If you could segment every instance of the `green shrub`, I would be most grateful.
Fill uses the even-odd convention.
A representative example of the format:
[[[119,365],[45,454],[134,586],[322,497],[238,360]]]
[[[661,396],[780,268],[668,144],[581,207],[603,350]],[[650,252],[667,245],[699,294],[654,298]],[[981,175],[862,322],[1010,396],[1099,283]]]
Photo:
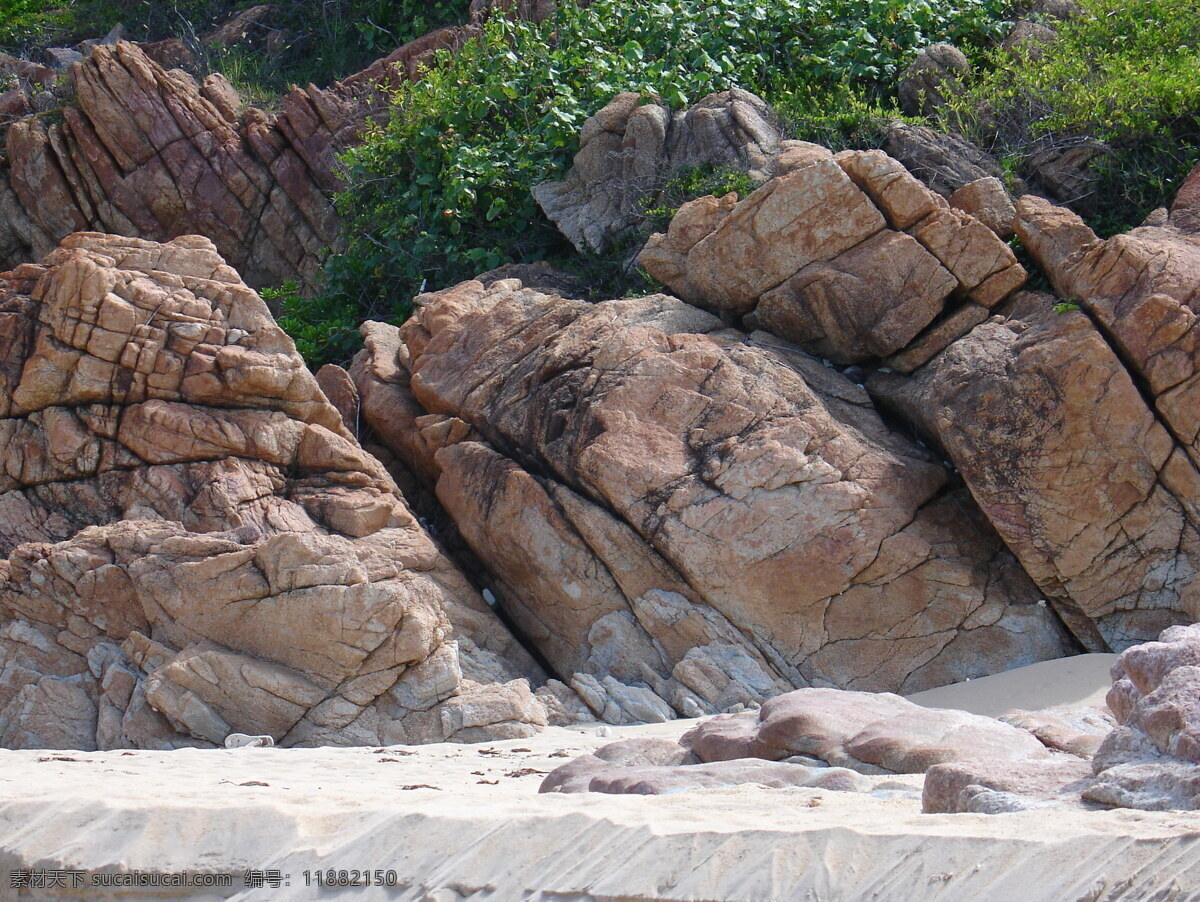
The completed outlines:
[[[1080,209],[1104,234],[1122,230],[1139,223],[1148,211],[1168,200],[1200,154],[1200,13],[1194,0],[1080,0],[1081,15],[1053,24],[1058,39],[1038,47],[1038,53],[1015,55],[998,48],[983,55],[982,74],[964,95],[952,101],[947,122],[1012,162],[1019,173],[1028,155],[1039,149],[1093,139],[1108,143],[1113,152],[1094,162],[1092,194]]]
[[[760,184],[747,173],[734,168],[704,165],[682,168],[669,178],[652,205],[648,205],[643,211],[656,231],[664,231],[680,207],[689,201],[709,195],[720,197],[730,192],[735,192],[743,198]]]
[[[290,39],[276,54],[267,55],[259,47],[204,48],[208,69],[222,72],[253,102],[266,104],[293,83],[326,83],[353,73],[406,42],[444,25],[466,21],[470,0],[305,0],[279,4],[274,22]],[[134,39],[147,41],[177,36],[200,48],[200,36],[241,9],[257,5],[262,0],[114,0],[0,0],[0,48],[14,52],[103,36],[117,23],[124,24]]]
[[[330,261],[327,290],[344,308],[397,310],[422,288],[441,287],[508,261],[526,261],[568,253],[561,236],[538,212],[529,190],[540,181],[561,177],[578,147],[578,132],[587,118],[620,91],[635,91],[681,108],[713,92],[740,85],[775,103],[800,137],[852,145],[877,132],[889,109],[893,78],[921,46],[937,40],[954,40],[965,46],[979,45],[996,35],[1004,0],[962,0],[952,4],[915,0],[597,0],[585,9],[565,2],[544,25],[492,19],[481,37],[455,54],[440,54],[420,82],[399,86],[389,120],[368,132],[365,142],[345,155],[347,187],[337,200],[349,240],[346,253]]]

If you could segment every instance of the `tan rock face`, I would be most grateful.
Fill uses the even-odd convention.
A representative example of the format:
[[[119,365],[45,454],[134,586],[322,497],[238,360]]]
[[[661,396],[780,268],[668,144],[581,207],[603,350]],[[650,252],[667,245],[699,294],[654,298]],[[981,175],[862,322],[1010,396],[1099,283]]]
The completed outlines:
[[[650,689],[682,714],[762,700],[789,686],[814,684],[913,690],[1064,653],[1064,636],[1029,584],[960,492],[940,496],[945,471],[882,425],[861,388],[771,336],[723,331],[717,318],[663,296],[590,305],[501,284],[467,283],[423,299],[416,315],[389,341],[378,324],[367,329],[372,345],[356,364],[365,418],[387,436],[389,410],[464,424],[456,442],[449,431],[395,442],[398,451],[437,479],[437,493],[475,552],[500,579],[500,601],[564,679],[582,672],[581,694],[603,690],[611,701],[628,687]],[[610,712],[644,703],[627,696]],[[594,708],[601,717],[609,702],[598,696]]]
[[[961,319],[962,305],[991,307],[1025,283],[1026,274],[1007,245],[988,226],[963,211],[954,209],[883,151],[846,151],[833,157],[812,155],[745,198],[702,198],[681,207],[666,234],[653,235],[637,259],[645,269],[683,299],[699,306],[744,316],[746,324],[768,330],[836,363],[848,364],[900,354],[930,329],[934,342],[947,335],[946,320]]]
[[[1155,413],[1195,463],[1200,463],[1200,343],[1196,309],[1200,304],[1200,237],[1189,229],[1196,206],[1186,183],[1165,226],[1143,227],[1101,242],[1075,214],[1034,197],[1022,198],[1018,205],[1017,233],[1050,277],[1059,295],[1078,301],[1113,338],[1116,349],[1153,398]]]
[[[960,471],[987,517],[1079,638],[1091,649],[1120,648],[1157,633],[1172,623],[1200,618],[1200,587],[1196,579],[1199,548],[1194,507],[1196,476],[1187,456],[1146,405],[1132,378],[1088,318],[1078,311],[1054,312],[1052,296],[1023,293],[1002,310],[1008,316],[981,324],[917,372],[913,381],[880,374],[869,383],[872,390],[937,439]]]
[[[201,237],[181,238],[167,245],[84,232],[68,239],[40,265],[26,265],[0,281],[4,342],[0,349],[0,443],[6,463],[0,476],[0,744],[19,747],[158,747],[222,741],[229,732],[269,733],[282,744],[378,742],[383,735],[442,739],[466,728],[437,713],[485,683],[536,674],[487,607],[417,525],[384,468],[359,447],[259,298]],[[533,729],[545,716],[532,704],[527,711],[468,728]],[[417,715],[447,728],[412,727]],[[444,678],[427,676],[436,661]]]

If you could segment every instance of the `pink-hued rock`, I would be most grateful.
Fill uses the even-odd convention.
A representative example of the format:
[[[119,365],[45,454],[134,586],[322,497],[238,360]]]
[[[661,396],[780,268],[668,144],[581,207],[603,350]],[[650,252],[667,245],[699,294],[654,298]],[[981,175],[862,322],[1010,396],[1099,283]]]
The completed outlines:
[[[1091,784],[1092,770],[1088,762],[1080,758],[1065,756],[1043,760],[1001,761],[974,761],[939,764],[931,768],[925,776],[921,809],[928,814],[972,813],[996,814],[1050,807],[1082,810],[1101,807],[1083,802],[1080,794]]]
[[[763,294],[753,315],[758,326],[784,339],[788,339],[836,363],[846,364],[889,355],[906,347],[942,310],[944,301],[957,286],[956,278],[911,236],[886,229],[830,261],[808,265],[786,281]]]
[[[351,93],[306,88],[288,93],[277,117],[250,110],[242,122],[230,122],[231,111],[212,90],[202,91],[190,79],[164,69],[135,44],[122,42],[94,47],[88,58],[70,70],[76,94],[75,105],[64,107],[65,123],[48,125],[33,117],[16,122],[9,130],[7,166],[0,170],[0,180],[16,195],[24,221],[7,214],[0,228],[21,240],[7,255],[9,265],[45,255],[68,233],[84,230],[113,232],[162,241],[193,232],[208,236],[226,259],[254,285],[277,284],[288,279],[311,280],[319,270],[322,253],[340,240],[327,195],[335,186],[333,151],[353,137],[361,112]]]
[[[706,197],[682,205],[665,233],[652,235],[637,261],[681,298],[698,306],[743,316],[747,327],[761,328],[841,365],[898,355],[944,315],[952,321],[961,310],[994,306],[1025,283],[1026,274],[1011,250],[991,228],[963,211],[950,208],[892,157],[877,151],[845,151],[833,157],[812,154],[743,199]]]
[[[220,743],[229,732],[268,733],[283,744],[373,744],[383,741],[426,741],[527,732],[545,722],[545,710],[520,679],[538,672],[477,594],[416,523],[385,469],[359,447],[263,303],[202,237],[183,237],[167,244],[83,232],[72,236],[41,265],[27,265],[0,278],[0,444],[5,462],[0,486],[0,744],[11,747],[160,747]],[[472,715],[458,717],[468,698]]]
[[[741,314],[750,312],[762,294],[775,287],[811,263],[832,259],[880,231],[886,224],[883,216],[833,159],[822,159],[773,179],[741,201],[716,226],[714,230],[687,249],[672,244],[670,234],[652,237],[638,260],[657,279],[662,259],[667,267],[675,257],[684,257],[688,279],[684,286],[667,285],[685,300],[712,309],[728,310]]]
[[[982,323],[915,373],[911,380],[879,373],[869,382],[872,392],[936,439],[956,465],[983,511],[1076,636],[1091,650],[1119,649],[1158,634],[1165,626],[1200,618],[1200,586],[1193,577],[1200,562],[1200,543],[1194,511],[1195,479],[1191,462],[1149,408],[1123,364],[1088,318],[1078,311],[1055,312],[1053,297],[1025,292],[1002,309],[1007,317]]]
[[[1038,198],[1024,197],[1018,203],[1017,233],[1051,280],[1057,293],[1082,305],[1112,339],[1116,350],[1153,399],[1155,413],[1196,464],[1200,465],[1200,351],[1196,307],[1200,302],[1200,238],[1188,225],[1194,206],[1186,183],[1166,225],[1139,228],[1101,242],[1077,215]]]
[[[599,717],[654,705],[634,691],[650,690],[681,714],[693,715],[761,701],[791,687],[818,684],[913,691],[1065,653],[1064,633],[962,494],[939,495],[944,473],[921,451],[885,428],[859,387],[775,338],[724,331],[718,319],[663,295],[589,305],[498,282],[488,288],[473,282],[420,298],[416,315],[398,331],[376,324],[367,326],[368,348],[355,364],[365,419],[404,460],[436,483],[438,497],[479,559],[495,574],[497,600],[565,680],[571,680]]]
[[[1115,720],[1107,710],[1087,707],[1079,708],[1062,707],[1035,711],[1013,710],[998,718],[1004,722],[1028,731],[1049,748],[1066,752],[1077,757],[1090,759],[1116,724]]]
[[[1056,791],[1067,781],[1084,782],[1092,773],[1087,762],[1074,757],[1064,766],[1030,733],[993,719],[959,711],[923,708],[894,695],[827,689],[803,689],[771,699],[757,712],[717,716],[703,721],[676,742],[642,739],[613,743],[555,769],[543,782],[541,792],[594,792],[650,794],[755,783],[771,786],[866,791],[874,788],[867,775],[918,774],[950,764],[960,769],[943,773],[1053,772]],[[936,792],[938,810],[956,810],[960,786]],[[1071,781],[1057,779],[1068,773]]]
[[[1014,234],[1014,224],[1016,212],[1013,202],[1000,179],[992,177],[972,181],[955,191],[950,198],[951,207],[961,210],[982,222],[1001,238],[1007,238]]]
[[[1164,631],[1158,640],[1127,649],[1112,667],[1114,683],[1106,699],[1120,725],[1106,738],[1094,758],[1095,781],[1084,794],[1086,798],[1111,805],[1151,810],[1200,809],[1200,623],[1187,626],[1176,626]]]

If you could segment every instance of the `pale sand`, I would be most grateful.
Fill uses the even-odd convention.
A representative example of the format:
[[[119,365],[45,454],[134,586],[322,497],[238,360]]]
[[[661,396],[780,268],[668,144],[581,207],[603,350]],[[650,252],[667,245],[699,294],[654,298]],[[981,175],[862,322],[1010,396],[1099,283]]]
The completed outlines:
[[[1102,707],[1111,682],[1109,669],[1119,656],[1114,654],[1087,654],[1035,664],[1005,672],[914,694],[907,698],[921,706],[959,709],[982,715],[996,717],[1013,708],[1036,710],[1060,706],[1077,707]]]
[[[680,735],[692,722],[613,729],[611,737],[597,737],[593,729],[551,729],[532,739],[472,746],[444,745],[382,750],[351,749],[142,752],[0,752],[0,900],[61,898],[41,889],[17,897],[4,873],[18,867],[235,873],[235,889],[218,893],[106,894],[88,887],[69,899],[161,898],[485,900],[820,900],[1041,900],[1200,900],[1200,813],[1089,812],[1076,814],[1048,811],[1000,815],[922,815],[915,791],[921,778],[879,778],[877,796],[816,790],[771,790],[750,786],[655,797],[536,794],[543,772],[602,744],[628,735]],[[303,887],[305,869],[395,869],[400,886],[392,890],[359,888],[331,891]],[[277,869],[291,877],[290,887],[243,890],[240,877],[246,868]],[[1014,679],[1014,707],[1029,707],[1031,698]],[[1036,687],[1055,676],[1054,668],[1037,672]]]

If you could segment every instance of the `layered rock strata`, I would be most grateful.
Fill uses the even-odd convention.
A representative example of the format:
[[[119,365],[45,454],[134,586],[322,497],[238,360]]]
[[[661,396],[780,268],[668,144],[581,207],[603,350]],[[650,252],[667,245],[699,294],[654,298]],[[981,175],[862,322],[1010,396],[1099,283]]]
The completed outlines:
[[[406,464],[429,480],[473,551],[498,579],[498,595],[510,619],[598,714],[614,722],[698,713],[760,702],[789,687],[815,685],[913,691],[1068,653],[1070,641],[965,495],[946,489],[946,472],[920,449],[886,429],[860,387],[771,336],[726,330],[719,319],[665,295],[591,305],[522,288],[517,282],[469,283],[419,299],[417,314],[401,329],[368,323],[367,348],[353,366],[364,419]]]
[[[322,253],[338,242],[337,224],[327,195],[336,185],[333,152],[354,134],[361,111],[350,90],[295,89],[283,98],[280,114],[271,117],[252,107],[240,111],[237,96],[218,75],[199,83],[181,70],[164,70],[135,44],[120,42],[94,48],[87,59],[70,67],[76,102],[63,108],[64,121],[55,124],[33,116],[13,123],[7,133],[7,165],[0,169],[0,262],[9,266],[43,257],[67,234],[91,229],[161,241],[192,233],[209,236],[223,256],[254,285],[277,284],[288,279],[310,280],[318,272]]]
[[[70,237],[40,265],[25,265],[0,279],[0,524],[0,745],[47,748],[155,748],[219,744],[230,732],[267,733],[283,745],[366,744],[525,735],[547,719],[525,680],[538,672],[478,595],[418,526],[384,468],[359,447],[263,304],[204,238],[190,237],[164,244],[86,233]]]

